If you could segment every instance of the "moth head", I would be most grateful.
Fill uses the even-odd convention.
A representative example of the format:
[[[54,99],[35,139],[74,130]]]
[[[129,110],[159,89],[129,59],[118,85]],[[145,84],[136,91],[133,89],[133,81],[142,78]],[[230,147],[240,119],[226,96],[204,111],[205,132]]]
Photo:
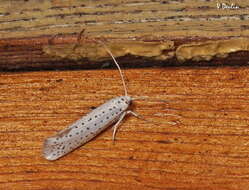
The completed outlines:
[[[122,102],[123,100],[125,104],[130,105],[131,105],[132,101],[132,98],[129,96],[122,96],[121,99]]]

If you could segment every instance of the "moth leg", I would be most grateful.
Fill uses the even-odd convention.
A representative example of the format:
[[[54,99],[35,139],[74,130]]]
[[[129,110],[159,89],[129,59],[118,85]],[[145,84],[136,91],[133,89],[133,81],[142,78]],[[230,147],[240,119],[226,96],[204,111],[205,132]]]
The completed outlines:
[[[115,137],[117,130],[119,126],[119,125],[125,116],[125,115],[130,114],[134,115],[134,116],[139,118],[139,115],[134,112],[129,110],[129,111],[124,112],[120,117],[116,124],[114,126],[113,135],[112,139],[114,143],[115,140]]]
[[[129,114],[133,114],[132,115],[139,118],[140,116],[136,113],[130,110],[125,113]]]
[[[113,134],[112,139],[114,143],[115,139],[115,136],[119,125],[127,113],[128,112],[124,112],[124,114],[123,112],[119,119],[116,123],[113,128],[115,128],[113,130]]]
[[[142,120],[153,123],[153,122],[148,120],[136,113],[130,110],[125,113],[130,114],[131,114],[136,117]]]
[[[146,119],[142,116],[134,112],[129,110],[129,111],[126,112],[127,114],[131,114],[136,117],[149,123],[151,123],[155,125],[166,124],[175,125],[179,123],[177,122],[156,122]]]

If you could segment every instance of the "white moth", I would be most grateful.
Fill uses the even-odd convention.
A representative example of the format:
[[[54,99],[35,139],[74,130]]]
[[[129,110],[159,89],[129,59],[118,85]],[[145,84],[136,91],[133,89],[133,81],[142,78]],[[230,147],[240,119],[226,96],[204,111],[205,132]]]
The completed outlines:
[[[123,75],[119,66],[109,49],[104,46],[112,58],[118,69],[120,73],[124,88],[125,95],[111,99],[105,103],[95,109],[71,125],[67,128],[59,132],[54,136],[47,138],[44,143],[43,152],[43,156],[48,160],[55,160],[65,155],[89,141],[104,130],[110,125],[115,123],[114,127],[113,136],[113,141],[115,138],[115,136],[118,126],[125,116],[126,114],[130,113],[136,116],[138,116],[137,114],[129,110],[129,106],[131,105],[132,99],[127,93],[126,85],[125,84]]]

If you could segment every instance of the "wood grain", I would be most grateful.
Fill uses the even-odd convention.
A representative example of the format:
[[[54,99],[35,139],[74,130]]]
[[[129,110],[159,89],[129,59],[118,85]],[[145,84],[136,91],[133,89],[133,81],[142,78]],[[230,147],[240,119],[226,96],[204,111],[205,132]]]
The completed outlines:
[[[53,189],[67,190],[90,189],[171,190],[243,190],[249,189],[248,175],[249,163],[248,131],[249,118],[248,113],[249,67],[165,67],[165,65],[179,65],[174,59],[158,63],[154,61],[131,57],[120,59],[121,66],[126,66],[125,72],[130,94],[135,97],[145,96],[149,99],[135,101],[132,109],[149,120],[162,123],[157,125],[129,116],[122,124],[117,134],[117,141],[113,145],[112,132],[110,128],[92,141],[63,158],[54,162],[47,161],[41,155],[41,150],[44,139],[62,129],[107,100],[123,93],[121,82],[117,70],[99,69],[104,65],[91,62],[82,67],[82,62],[73,62],[69,60],[57,60],[44,54],[42,50],[44,45],[48,45],[52,35],[62,33],[54,40],[54,44],[72,44],[76,42],[77,34],[85,27],[88,38],[129,39],[150,41],[173,40],[176,49],[179,45],[208,40],[230,39],[232,37],[248,37],[249,32],[248,17],[249,1],[235,0],[223,0],[227,4],[235,3],[240,9],[217,9],[217,1],[180,0],[168,1],[135,1],[131,0],[119,1],[108,0],[104,1],[55,1],[20,0],[20,1],[0,1],[0,70],[22,70],[40,70],[40,72],[0,72],[0,189],[28,189],[32,190]],[[221,65],[248,65],[248,51],[232,53],[225,59],[214,59],[210,64]],[[43,71],[47,69],[70,69],[90,69],[92,70]],[[142,66],[151,68],[133,68]],[[188,66],[196,63],[187,62]]]
[[[161,41],[155,38],[154,40],[145,38],[137,39],[133,41],[129,40],[115,40],[107,39],[116,43],[118,49],[112,48],[112,52],[122,67],[131,68],[138,67],[171,66],[218,66],[222,65],[243,66],[248,65],[249,61],[249,38],[231,38],[227,40],[220,40],[214,39],[210,41],[204,38],[190,39],[185,38],[180,41],[175,38],[168,41]],[[85,41],[77,42],[77,35],[71,36],[64,35],[55,37],[52,44],[48,44],[53,37],[28,38],[24,39],[6,39],[0,40],[0,71],[20,71],[49,70],[96,69],[104,67],[111,67],[111,57],[106,52],[103,47],[95,42],[93,42],[95,38],[89,39],[93,41]],[[160,47],[172,42],[172,47],[160,49],[156,46],[152,47],[153,51],[145,51],[146,47],[150,43],[158,43]],[[155,56],[150,55],[154,52],[160,53]],[[128,41],[132,48],[127,49]],[[72,49],[77,44],[78,50]],[[50,53],[43,51],[50,48]],[[104,56],[100,53],[104,51]]]
[[[152,1],[138,0],[124,0],[120,1],[108,0],[102,1],[82,0],[70,1],[72,0],[59,1],[55,0],[53,1],[45,0],[41,1],[33,0],[27,1],[23,0],[13,1],[0,1],[0,34],[1,38],[16,38],[53,35],[60,33],[65,34],[77,33],[83,28],[87,28],[89,35],[111,37],[125,38],[129,37],[142,36],[154,34],[156,36],[179,37],[177,38],[198,36],[205,37],[214,37],[249,36],[248,13],[249,2],[242,0],[221,0],[213,1],[205,0],[201,1],[197,0],[167,0],[163,1],[159,0]],[[234,4],[240,8],[236,9],[217,9],[217,3],[225,3],[229,5]]]
[[[41,155],[41,148],[44,139],[70,124],[93,108],[104,102],[108,99],[123,94],[118,72],[113,70],[57,71],[42,72],[0,73],[0,179],[0,189],[136,189],[166,189],[187,190],[206,189],[235,190],[248,189],[249,149],[248,145],[249,139],[249,118],[248,113],[249,105],[248,101],[249,87],[249,68],[245,67],[235,68],[230,67],[214,68],[171,68],[125,69],[130,96],[147,96],[148,100],[136,100],[132,109],[142,115],[147,119],[163,123],[158,126],[130,116],[123,122],[117,135],[117,142],[113,145],[111,138],[112,130],[108,129],[94,140],[63,158],[54,162],[46,161]],[[176,125],[164,123],[175,121]]]
[[[116,39],[120,41],[125,40],[144,41],[158,41],[162,40],[174,42],[174,48],[171,50],[170,55],[181,45],[197,42],[221,40],[242,37],[248,38],[249,32],[249,27],[248,22],[249,16],[248,12],[249,2],[241,0],[205,1],[194,0],[182,1],[184,0],[164,1],[157,0],[153,1],[135,0],[115,1],[111,0],[99,1],[86,0],[82,1],[78,0],[54,1],[45,0],[41,1],[33,0],[28,1],[24,0],[17,1],[0,1],[0,71],[27,70],[37,70],[78,68],[82,69],[89,68],[98,68],[102,65],[94,65],[95,62],[81,62],[58,59],[45,54],[42,50],[53,36],[60,34],[54,41],[54,45],[60,44],[65,46],[75,44],[78,33],[84,28],[86,36],[90,38],[105,38],[109,40]],[[118,60],[122,63],[132,62],[132,65],[150,66],[155,65],[171,66],[188,65],[247,65],[249,54],[248,48],[242,48],[241,52],[229,53],[228,59],[218,58],[207,63],[207,61],[180,63],[174,58],[159,63],[154,60],[141,60],[143,57],[136,58],[127,56],[125,60]],[[228,5],[234,4],[239,8],[233,8],[221,9],[217,8],[217,3],[224,3]],[[233,51],[237,47],[231,47]]]

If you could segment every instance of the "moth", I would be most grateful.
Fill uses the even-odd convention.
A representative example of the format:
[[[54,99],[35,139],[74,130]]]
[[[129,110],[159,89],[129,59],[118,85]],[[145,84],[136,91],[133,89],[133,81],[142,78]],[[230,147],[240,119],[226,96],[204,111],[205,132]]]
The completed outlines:
[[[132,102],[133,98],[128,95],[126,86],[122,72],[118,64],[110,50],[104,45],[105,49],[112,58],[119,71],[123,85],[124,89],[124,96],[114,97],[116,98],[111,99],[93,110],[85,116],[75,122],[65,129],[59,132],[55,135],[48,138],[44,141],[43,150],[43,156],[48,160],[55,160],[67,154],[86,143],[92,139],[99,134],[109,126],[114,124],[113,136],[113,140],[115,139],[115,135],[119,125],[124,118],[127,114],[131,114],[138,117],[137,114],[130,110],[130,106]]]

